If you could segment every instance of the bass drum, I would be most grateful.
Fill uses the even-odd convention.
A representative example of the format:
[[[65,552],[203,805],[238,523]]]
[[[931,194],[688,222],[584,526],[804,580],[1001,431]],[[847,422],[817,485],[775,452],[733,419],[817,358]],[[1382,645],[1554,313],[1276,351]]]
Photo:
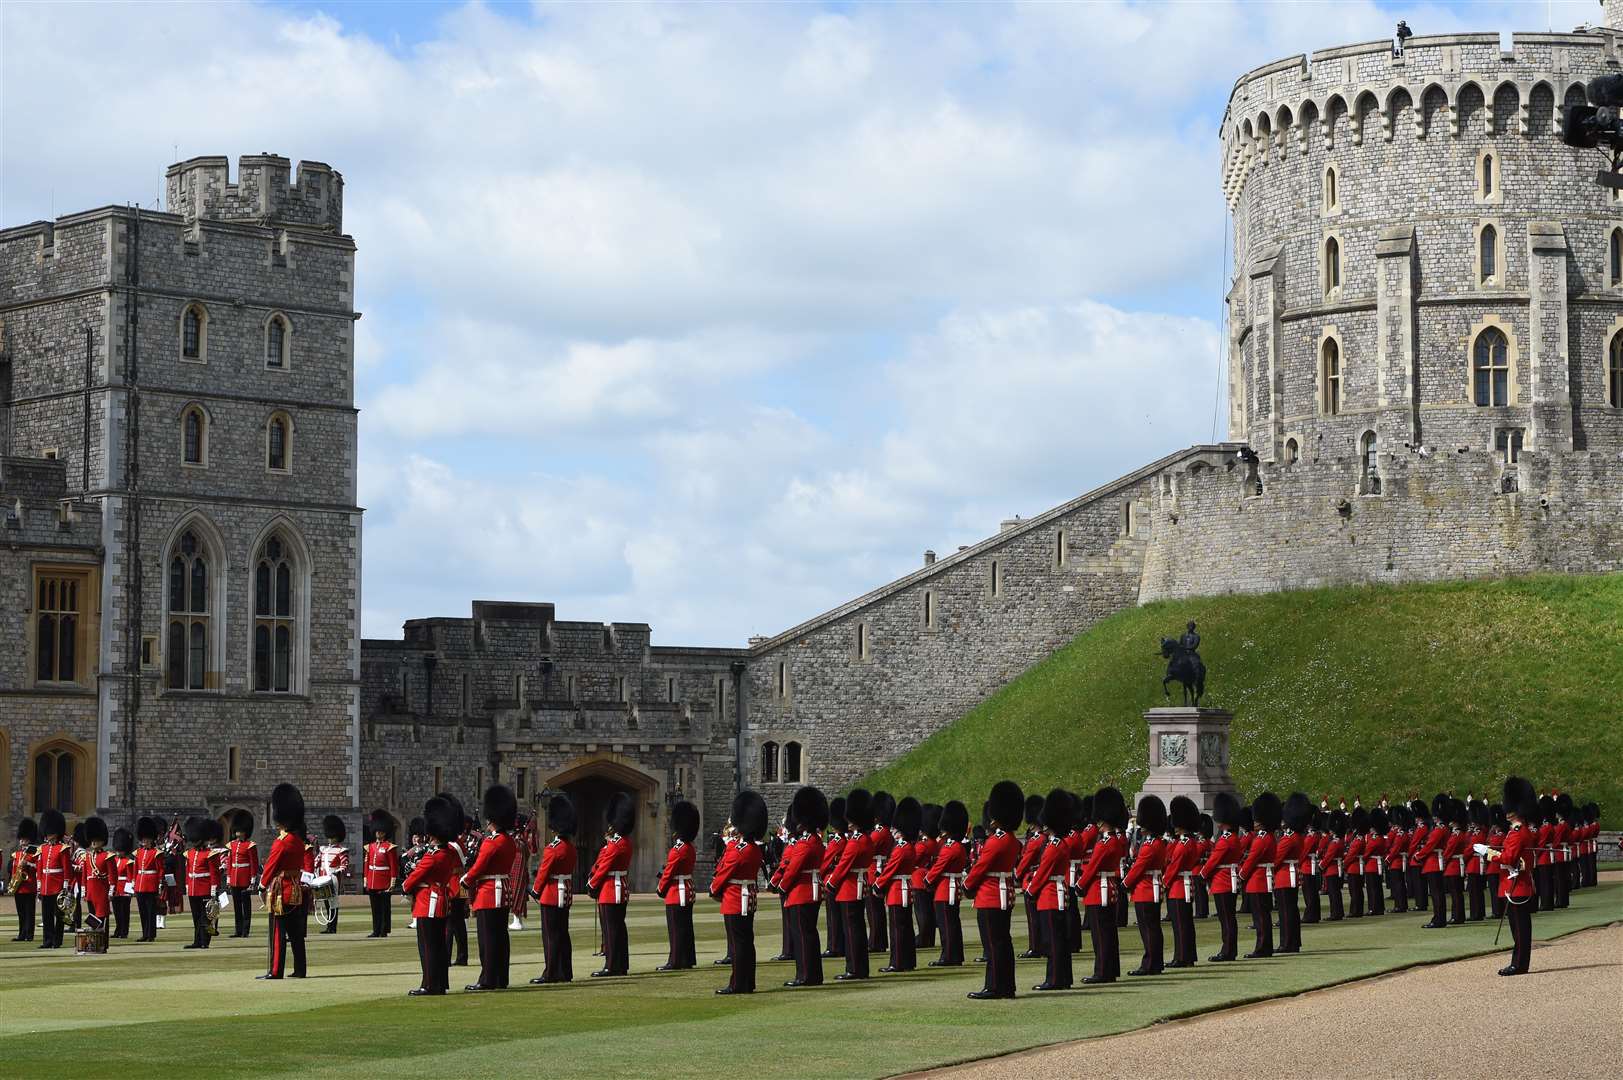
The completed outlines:
[[[316,921],[324,926],[332,923],[337,916],[339,908],[337,880],[331,875],[322,875],[312,879],[309,886],[313,903],[313,910]]]

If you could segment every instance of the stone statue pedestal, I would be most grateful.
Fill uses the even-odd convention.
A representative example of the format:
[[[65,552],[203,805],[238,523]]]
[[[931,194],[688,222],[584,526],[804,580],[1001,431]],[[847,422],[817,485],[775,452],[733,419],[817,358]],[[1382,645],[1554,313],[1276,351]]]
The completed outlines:
[[[1133,805],[1146,795],[1156,795],[1169,805],[1173,797],[1182,795],[1194,801],[1203,813],[1210,813],[1216,794],[1224,791],[1235,793],[1236,789],[1229,775],[1229,736],[1233,715],[1226,710],[1196,707],[1162,707],[1148,710],[1144,715],[1149,725],[1149,774],[1142,790],[1134,796]]]

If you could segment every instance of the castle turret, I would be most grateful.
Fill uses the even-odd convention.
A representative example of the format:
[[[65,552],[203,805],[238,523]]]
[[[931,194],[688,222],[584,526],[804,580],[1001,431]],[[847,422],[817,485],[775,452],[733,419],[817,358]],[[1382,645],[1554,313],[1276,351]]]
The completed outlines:
[[[342,233],[342,176],[323,162],[300,161],[296,183],[290,183],[290,160],[270,153],[240,157],[237,183],[229,183],[229,160],[222,156],[196,157],[170,166],[166,175],[166,202],[169,209],[190,221],[201,218],[314,228],[335,233]]]

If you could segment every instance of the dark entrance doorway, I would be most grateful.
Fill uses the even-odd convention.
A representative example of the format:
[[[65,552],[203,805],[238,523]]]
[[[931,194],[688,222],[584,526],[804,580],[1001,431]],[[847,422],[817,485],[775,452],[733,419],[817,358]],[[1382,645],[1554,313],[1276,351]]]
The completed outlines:
[[[607,809],[612,796],[625,791],[635,797],[635,793],[629,786],[599,774],[593,774],[564,784],[563,788],[575,805],[578,817],[578,826],[575,838],[578,856],[575,884],[576,895],[584,896],[588,875],[604,843]]]

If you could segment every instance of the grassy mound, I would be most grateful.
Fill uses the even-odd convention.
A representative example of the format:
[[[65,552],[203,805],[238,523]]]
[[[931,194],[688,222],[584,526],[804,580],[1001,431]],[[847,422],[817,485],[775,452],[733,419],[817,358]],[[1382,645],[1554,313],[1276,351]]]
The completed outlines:
[[[1372,798],[1442,790],[1496,793],[1508,770],[1601,803],[1604,822],[1615,826],[1623,810],[1623,575],[1541,577],[1389,587],[1344,588],[1163,602],[1128,610],[1101,622],[905,756],[866,778],[865,784],[935,799],[960,797],[975,811],[992,784],[1005,776],[1042,793],[1056,784],[1084,791],[1111,781],[1131,796],[1147,773],[1146,708],[1164,704],[1159,640],[1197,620],[1209,673],[1205,703],[1234,711],[1231,773],[1243,791],[1269,788]]]

